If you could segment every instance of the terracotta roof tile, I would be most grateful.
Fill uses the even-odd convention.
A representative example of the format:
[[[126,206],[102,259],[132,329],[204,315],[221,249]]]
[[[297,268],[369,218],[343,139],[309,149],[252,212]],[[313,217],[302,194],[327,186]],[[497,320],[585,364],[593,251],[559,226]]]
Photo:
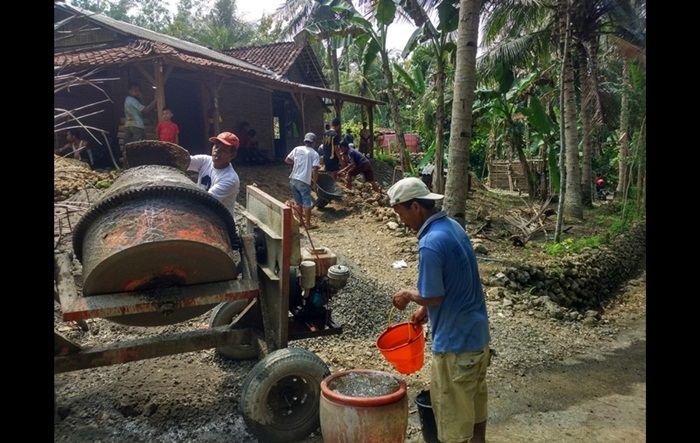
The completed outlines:
[[[288,71],[298,56],[303,50],[305,46],[298,46],[293,42],[283,42],[265,45],[234,48],[222,51],[226,54],[231,56],[268,69],[273,71],[280,75],[286,75]]]
[[[131,41],[124,45],[115,47],[59,53],[54,55],[54,64],[56,68],[69,67],[73,69],[93,67],[126,63],[133,60],[161,56],[179,59],[190,64],[221,69],[231,72],[245,73],[256,77],[269,79],[284,83],[290,82],[274,74],[264,74],[258,71],[237,66],[197,56],[189,55],[170,46],[162,43],[138,39]]]

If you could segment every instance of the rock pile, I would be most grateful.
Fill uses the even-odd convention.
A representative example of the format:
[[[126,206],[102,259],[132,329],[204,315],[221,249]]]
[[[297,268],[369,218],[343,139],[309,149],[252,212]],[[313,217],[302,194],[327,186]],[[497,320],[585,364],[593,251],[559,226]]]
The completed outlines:
[[[603,302],[613,294],[623,282],[631,278],[644,262],[646,249],[646,226],[643,220],[626,233],[618,237],[608,246],[595,250],[586,251],[572,258],[562,260],[547,267],[525,264],[509,267],[497,273],[487,281],[487,285],[499,287],[495,292],[496,296],[503,299],[504,306],[518,308],[543,307],[548,315],[555,318],[569,318],[575,320],[583,318],[582,312],[600,310]]]

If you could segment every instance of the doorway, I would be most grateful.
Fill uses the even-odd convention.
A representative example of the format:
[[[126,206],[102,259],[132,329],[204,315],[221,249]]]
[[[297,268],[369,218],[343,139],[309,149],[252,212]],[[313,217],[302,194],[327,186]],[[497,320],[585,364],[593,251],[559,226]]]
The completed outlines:
[[[275,127],[275,138],[274,143],[276,159],[283,159],[293,147],[301,143],[303,136],[301,133],[301,120],[299,112],[289,93],[283,92],[273,92],[273,120]]]
[[[197,82],[180,78],[175,78],[171,76],[168,80],[165,87],[165,106],[172,110],[174,116],[172,120],[179,126],[179,144],[193,155],[196,154],[208,154],[210,150],[210,146],[206,141],[206,135],[204,129],[202,102],[200,94],[200,88]]]

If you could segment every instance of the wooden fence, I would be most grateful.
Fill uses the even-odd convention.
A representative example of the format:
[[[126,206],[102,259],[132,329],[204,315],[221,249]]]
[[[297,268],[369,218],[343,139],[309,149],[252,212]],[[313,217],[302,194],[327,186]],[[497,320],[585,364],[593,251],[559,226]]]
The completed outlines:
[[[528,184],[521,163],[516,159],[511,160],[491,160],[488,165],[489,170],[488,179],[488,187],[515,191],[520,190],[526,192],[528,191]],[[531,171],[541,174],[544,169],[544,163],[542,159],[537,158],[527,160]]]

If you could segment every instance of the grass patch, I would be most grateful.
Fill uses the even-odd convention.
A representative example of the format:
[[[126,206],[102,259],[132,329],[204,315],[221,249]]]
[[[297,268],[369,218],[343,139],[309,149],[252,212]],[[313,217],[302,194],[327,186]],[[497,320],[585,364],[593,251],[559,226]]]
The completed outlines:
[[[590,248],[594,249],[599,247],[603,242],[601,237],[597,235],[580,238],[568,238],[558,243],[550,243],[543,246],[544,251],[549,255],[558,256],[574,253],[574,254],[579,253],[585,249]]]
[[[578,238],[568,238],[558,243],[550,243],[543,245],[544,252],[553,256],[559,256],[569,254],[577,254],[587,248],[595,249],[604,244],[611,242],[613,239],[629,230],[633,224],[641,218],[643,214],[633,205],[627,205],[623,212],[620,206],[619,211],[615,213],[601,213],[596,215],[591,224],[597,227],[608,227],[602,234]]]

